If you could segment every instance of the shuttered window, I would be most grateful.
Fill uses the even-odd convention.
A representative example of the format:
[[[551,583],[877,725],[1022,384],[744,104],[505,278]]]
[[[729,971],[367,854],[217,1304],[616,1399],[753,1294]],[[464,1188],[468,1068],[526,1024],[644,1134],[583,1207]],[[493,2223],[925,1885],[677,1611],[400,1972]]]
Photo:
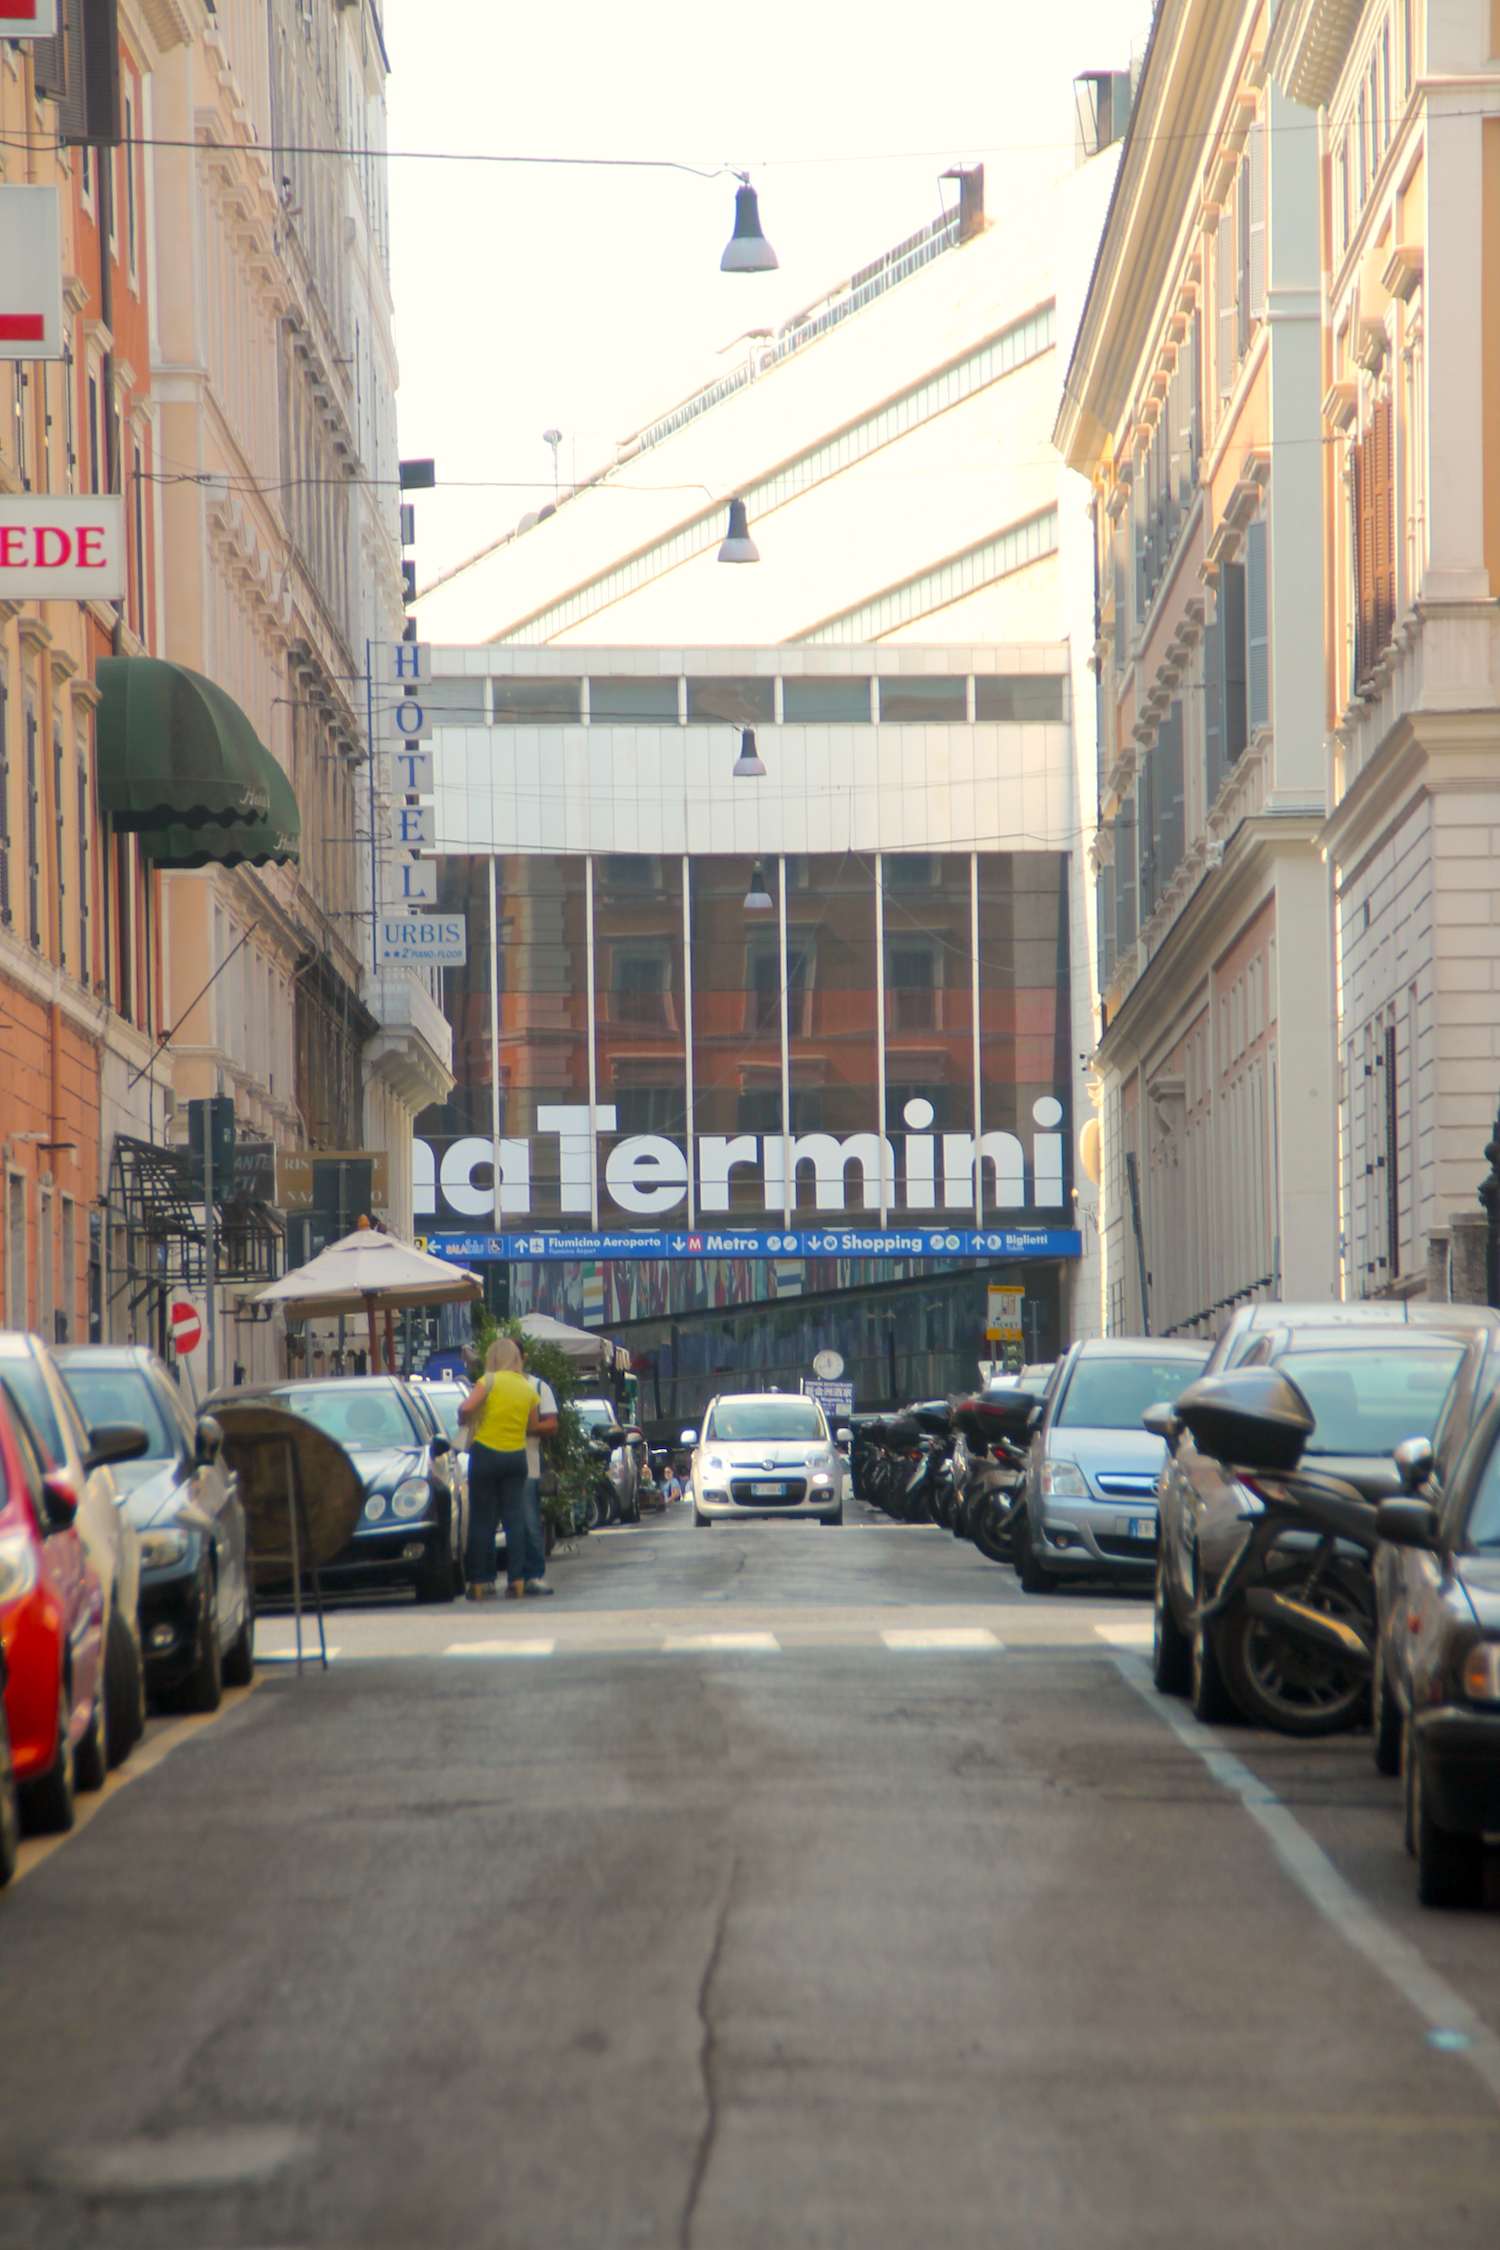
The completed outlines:
[[[1207,627],[1204,637],[1204,735],[1205,803],[1210,809],[1214,803],[1225,772],[1223,689],[1223,600],[1221,591],[1213,622]]]
[[[1395,604],[1394,502],[1392,468],[1392,419],[1390,401],[1381,399],[1374,407],[1366,433],[1353,449],[1354,550],[1356,589],[1354,684],[1356,691],[1364,686],[1393,635]]]
[[[1221,400],[1228,398],[1232,390],[1238,359],[1238,184],[1230,191],[1220,215],[1216,238],[1217,386]]]
[[[1270,724],[1271,714],[1269,694],[1270,638],[1267,563],[1267,525],[1259,518],[1246,528],[1245,587],[1246,716],[1249,733]]]
[[[1164,717],[1155,753],[1156,775],[1157,878],[1159,890],[1164,890],[1181,862],[1185,848],[1184,715],[1182,702],[1176,700]]]
[[[86,757],[80,753],[76,769],[77,855],[79,901],[78,910],[79,962],[78,970],[79,980],[86,990],[91,987],[90,927],[89,813],[90,809],[89,772]]]
[[[1146,923],[1154,912],[1159,896],[1158,823],[1157,809],[1159,746],[1154,746],[1141,760],[1136,792],[1139,881],[1139,917],[1142,924]]]
[[[9,764],[8,731],[8,692],[4,677],[0,674],[0,926],[9,927],[12,921],[10,882]]]
[[[1258,122],[1250,134],[1244,176],[1247,185],[1246,260],[1247,308],[1250,323],[1264,319],[1267,278],[1267,241],[1265,175],[1265,128]]]
[[[1136,808],[1133,800],[1121,809],[1115,824],[1115,862],[1116,942],[1117,956],[1134,944],[1137,930]]]
[[[39,950],[41,945],[40,796],[37,743],[37,724],[34,714],[28,710],[25,721],[25,800],[29,943]]]
[[[67,944],[65,910],[66,892],[64,762],[63,742],[60,728],[55,728],[53,740],[53,812],[55,836],[55,867],[58,891],[54,928],[57,965],[67,967]]]

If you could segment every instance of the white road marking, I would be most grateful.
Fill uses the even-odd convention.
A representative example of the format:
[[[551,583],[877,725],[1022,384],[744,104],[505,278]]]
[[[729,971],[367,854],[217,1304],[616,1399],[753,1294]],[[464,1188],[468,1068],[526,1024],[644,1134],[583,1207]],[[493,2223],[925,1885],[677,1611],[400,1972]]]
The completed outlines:
[[[289,1646],[269,1648],[263,1646],[257,1641],[254,1651],[256,1664],[295,1664],[297,1656],[295,1643]],[[304,1640],[302,1655],[304,1666],[320,1664],[322,1654],[316,1641],[308,1642]],[[341,1655],[341,1646],[330,1644],[326,1649],[326,1656],[330,1661]]]
[[[922,1651],[1000,1649],[1003,1645],[993,1633],[981,1628],[940,1628],[936,1629],[900,1629],[883,1631],[880,1637],[888,1649]]]
[[[1154,1642],[1154,1626],[1150,1620],[1112,1624],[1098,1624],[1093,1629],[1102,1641],[1116,1648],[1150,1650]]]
[[[444,1652],[447,1656],[470,1657],[543,1657],[552,1655],[556,1644],[553,1639],[503,1640],[470,1641],[449,1645]]]
[[[780,1652],[780,1644],[773,1633],[746,1632],[742,1633],[721,1633],[669,1637],[662,1644],[662,1652],[696,1652],[741,1651]]]
[[[1126,1654],[1113,1658],[1123,1677],[1228,1792],[1236,1796],[1265,1835],[1282,1866],[1321,1915],[1403,1997],[1434,2033],[1451,2035],[1440,2042],[1468,2062],[1500,2102],[1500,2038],[1463,1996],[1359,1895],[1278,1796],[1209,1729],[1190,1719],[1174,1700],[1156,1693],[1145,1665]]]

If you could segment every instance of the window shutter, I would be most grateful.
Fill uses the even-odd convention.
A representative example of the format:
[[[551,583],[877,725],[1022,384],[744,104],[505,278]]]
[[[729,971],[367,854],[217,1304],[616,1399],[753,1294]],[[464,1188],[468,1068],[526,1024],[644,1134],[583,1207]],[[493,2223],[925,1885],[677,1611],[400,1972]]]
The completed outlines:
[[[90,807],[89,770],[86,758],[79,756],[76,777],[78,838],[79,924],[79,980],[87,991],[91,984],[90,936],[89,823]]]
[[[1219,607],[1223,623],[1221,647],[1223,708],[1222,771],[1227,773],[1242,754],[1248,741],[1247,710],[1247,658],[1245,564],[1238,562],[1226,564],[1220,574]]]
[[[1364,684],[1374,660],[1375,646],[1374,615],[1374,570],[1375,524],[1372,437],[1370,432],[1352,448],[1354,537],[1356,595],[1354,685],[1356,690]]]
[[[1107,986],[1112,978],[1115,958],[1115,869],[1111,863],[1100,867],[1097,889],[1098,979],[1101,990]]]
[[[1247,724],[1250,733],[1270,723],[1269,680],[1269,623],[1266,524],[1262,518],[1247,526],[1245,578],[1246,638],[1246,688]]]
[[[1390,399],[1383,399],[1375,406],[1370,435],[1373,456],[1371,482],[1373,593],[1372,616],[1373,638],[1372,663],[1388,647],[1394,631],[1395,585],[1392,409]]]
[[[1136,807],[1133,799],[1122,808],[1115,825],[1116,958],[1134,944],[1137,930],[1137,839]]]
[[[1205,807],[1210,809],[1215,801],[1225,768],[1224,743],[1223,678],[1224,600],[1221,582],[1213,623],[1205,630],[1203,694],[1204,701],[1205,787]]]
[[[1154,911],[1158,895],[1157,876],[1158,868],[1157,779],[1158,749],[1154,745],[1142,759],[1137,786],[1138,909],[1140,922],[1146,922]]]
[[[5,678],[0,674],[0,926],[9,927],[12,921],[10,886],[9,770],[8,741],[8,693]]]
[[[1181,861],[1185,845],[1184,758],[1184,715],[1182,701],[1173,702],[1163,721],[1157,749],[1157,816],[1160,841],[1158,856],[1158,880],[1164,890]]]
[[[1250,134],[1246,168],[1248,227],[1248,312],[1250,321],[1264,320],[1267,273],[1267,232],[1265,134],[1263,123],[1257,122]]]
[[[40,897],[40,804],[37,747],[37,723],[34,715],[28,710],[25,723],[26,758],[25,763],[27,873],[28,887],[28,938],[33,948],[41,948]]]
[[[1236,190],[1232,188],[1221,211],[1216,238],[1217,380],[1220,399],[1227,399],[1231,393],[1238,359],[1237,344],[1238,325],[1236,259],[1238,235]]]
[[[66,925],[64,902],[66,891],[64,764],[63,742],[60,726],[55,726],[53,738],[55,861],[57,892],[53,938],[58,966],[67,968]]]

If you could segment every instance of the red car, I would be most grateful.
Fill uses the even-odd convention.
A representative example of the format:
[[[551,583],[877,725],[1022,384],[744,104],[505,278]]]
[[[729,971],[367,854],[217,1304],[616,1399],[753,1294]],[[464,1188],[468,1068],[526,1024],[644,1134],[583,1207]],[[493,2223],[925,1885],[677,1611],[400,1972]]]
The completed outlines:
[[[101,1673],[105,1603],[100,1579],[73,1524],[79,1500],[64,1472],[55,1471],[18,1407],[0,1385],[0,1666],[14,1775],[23,1826],[39,1832],[66,1830],[74,1820],[74,1788],[99,1788],[106,1777]]]

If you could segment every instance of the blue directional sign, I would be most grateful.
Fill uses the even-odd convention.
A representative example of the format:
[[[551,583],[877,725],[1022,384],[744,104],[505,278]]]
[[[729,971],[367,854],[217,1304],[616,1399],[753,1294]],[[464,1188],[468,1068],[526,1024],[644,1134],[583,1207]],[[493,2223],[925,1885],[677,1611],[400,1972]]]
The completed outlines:
[[[434,1255],[459,1263],[490,1262],[697,1259],[749,1259],[803,1257],[868,1258],[952,1257],[1014,1260],[1082,1257],[1082,1239],[1079,1230],[1038,1228],[855,1230],[847,1228],[768,1233],[704,1228],[691,1232],[560,1233],[543,1230],[514,1235],[438,1233],[425,1237],[425,1247]]]

